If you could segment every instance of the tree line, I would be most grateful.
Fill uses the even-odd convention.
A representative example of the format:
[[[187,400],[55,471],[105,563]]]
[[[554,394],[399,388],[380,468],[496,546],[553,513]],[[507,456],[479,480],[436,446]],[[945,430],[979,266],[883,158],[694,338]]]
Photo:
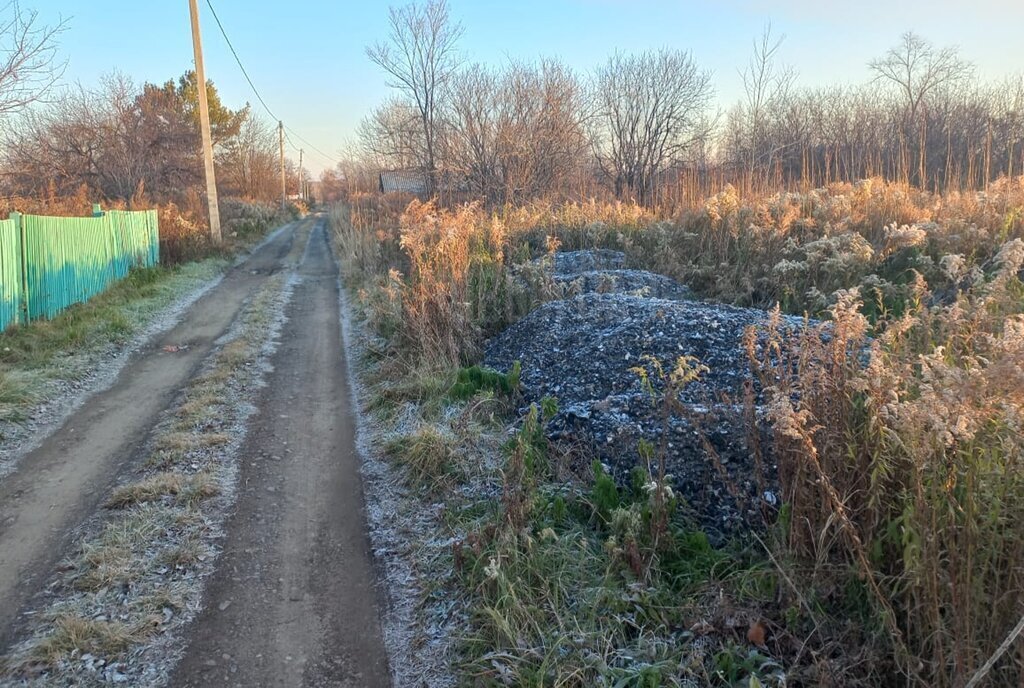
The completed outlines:
[[[144,199],[162,202],[191,203],[202,182],[198,118],[198,87],[193,70],[162,84],[136,84],[122,74],[109,75],[95,89],[78,86],[67,88],[47,106],[28,109],[5,127],[2,166],[4,190],[7,196],[38,198],[64,197],[78,194],[83,188],[89,197],[138,203]],[[248,105],[234,110],[224,105],[213,83],[206,84],[220,193],[256,201],[276,201],[281,195],[279,150],[276,130],[254,116]]]
[[[512,61],[499,67],[463,62],[457,47],[464,27],[452,18],[445,0],[390,8],[390,36],[367,49],[367,56],[383,70],[396,94],[371,112],[359,126],[357,158],[344,170],[327,175],[327,180],[373,178],[368,170],[408,169],[421,170],[428,193],[464,192],[500,204],[551,194],[592,195],[599,190],[654,205],[682,184],[729,181],[752,189],[819,184],[878,176],[932,189],[979,189],[998,176],[1020,174],[1024,164],[1024,76],[985,82],[955,48],[937,46],[909,31],[885,54],[867,63],[867,80],[861,85],[806,88],[797,86],[797,72],[778,58],[783,37],[774,35],[770,25],[754,43],[749,62],[742,70],[743,98],[724,112],[716,108],[713,76],[688,52],[671,48],[613,55],[588,74],[579,74],[558,60]]]
[[[0,192],[9,207],[20,207],[20,200],[30,199],[33,207],[59,204],[62,199],[85,199],[132,204],[176,203],[200,218],[203,201],[199,193],[202,183],[197,80],[193,71],[162,83],[136,83],[121,73],[112,73],[94,87],[60,85],[65,65],[59,57],[59,40],[67,24],[45,25],[36,12],[15,2],[0,4],[0,125]],[[248,105],[234,110],[224,104],[212,82],[206,83],[219,189],[222,195],[251,201],[276,202],[281,196],[280,153],[276,128],[255,116]],[[286,161],[286,178],[290,193],[298,189],[298,174],[291,160]]]

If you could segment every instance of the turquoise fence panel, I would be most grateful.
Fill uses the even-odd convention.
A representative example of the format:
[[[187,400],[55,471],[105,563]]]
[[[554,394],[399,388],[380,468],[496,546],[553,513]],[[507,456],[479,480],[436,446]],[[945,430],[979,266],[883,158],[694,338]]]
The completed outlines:
[[[106,215],[110,220],[116,245],[115,258],[119,278],[124,276],[134,267],[150,267],[157,264],[159,259],[159,241],[156,210],[136,212],[110,211]]]
[[[158,265],[160,261],[160,253],[159,218],[157,209],[145,210],[146,224],[148,233],[149,247],[149,265],[154,266]]]
[[[25,230],[28,303],[29,318],[52,318],[70,305],[83,301],[107,288],[116,277],[114,241],[109,222],[105,217],[87,218],[56,218],[25,215],[23,219]]]
[[[115,279],[119,279],[127,275],[132,264],[131,257],[131,234],[130,230],[131,218],[125,214],[115,211],[109,211],[105,214],[105,218],[109,224],[111,233],[111,253],[112,273]]]
[[[0,332],[21,320],[23,294],[22,259],[20,225],[16,219],[0,220]]]
[[[29,319],[52,318],[70,305],[85,301],[108,288],[112,283],[126,276],[133,268],[154,266],[158,260],[159,233],[155,211],[128,212],[124,211],[111,211],[94,217],[82,218],[23,216],[24,232],[25,278]]]

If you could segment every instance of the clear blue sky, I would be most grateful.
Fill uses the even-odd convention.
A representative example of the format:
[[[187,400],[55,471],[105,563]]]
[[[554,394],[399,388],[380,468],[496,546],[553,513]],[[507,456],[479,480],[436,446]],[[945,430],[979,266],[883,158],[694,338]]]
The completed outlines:
[[[699,63],[713,70],[721,105],[728,106],[739,96],[740,82],[737,70],[745,64],[753,41],[768,20],[786,39],[780,57],[798,69],[803,86],[867,80],[867,62],[895,43],[900,33],[910,28],[939,45],[957,44],[982,75],[998,77],[1024,71],[1024,0],[745,0],[700,2],[685,0],[450,0],[453,16],[466,26],[461,50],[469,61],[499,63],[509,58],[557,56],[581,71],[588,71],[616,48],[626,50],[667,47],[691,50]],[[365,56],[365,46],[387,36],[387,2],[327,0],[212,0],[224,26],[258,88],[276,114],[318,148],[334,157],[348,143],[359,120],[388,94],[383,75]],[[93,85],[104,74],[118,69],[138,81],[164,81],[192,68],[187,0],[21,0],[24,6],[34,6],[47,22],[66,17],[70,26],[61,39],[61,52],[69,63],[65,81]],[[199,0],[208,77],[214,80],[229,107],[255,100],[223,41],[204,0]],[[318,171],[331,163],[307,149],[309,166]]]

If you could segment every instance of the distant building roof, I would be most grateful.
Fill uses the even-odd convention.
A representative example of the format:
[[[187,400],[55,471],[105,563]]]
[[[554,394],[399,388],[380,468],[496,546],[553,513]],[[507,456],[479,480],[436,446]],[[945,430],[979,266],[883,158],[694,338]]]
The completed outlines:
[[[379,176],[380,188],[381,193],[400,192],[418,194],[425,193],[427,188],[426,177],[422,170],[392,170],[381,172]]]

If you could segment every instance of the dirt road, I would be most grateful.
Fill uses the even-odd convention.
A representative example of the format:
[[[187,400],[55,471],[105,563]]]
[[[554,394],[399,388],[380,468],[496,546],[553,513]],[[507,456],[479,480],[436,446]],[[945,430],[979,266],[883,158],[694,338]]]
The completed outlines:
[[[121,474],[140,459],[140,446],[163,412],[227,332],[247,301],[272,273],[294,270],[297,275],[287,324],[241,454],[237,510],[227,523],[224,550],[205,595],[205,610],[189,632],[190,646],[172,682],[176,685],[305,686],[388,685],[387,663],[377,621],[375,579],[366,533],[338,316],[337,274],[322,219],[310,218],[281,230],[184,313],[181,323],[132,357],[111,388],[95,395],[19,463],[17,469],[0,483],[0,651],[18,641],[19,615],[75,543],[77,526],[98,510]],[[164,346],[179,347],[174,354],[164,353]]]
[[[337,271],[321,227],[311,238],[302,264],[274,365],[243,450],[237,510],[227,525],[227,542],[189,649],[171,684],[175,686],[389,686],[387,662],[380,636],[372,563],[366,533],[351,411],[340,336]]]

